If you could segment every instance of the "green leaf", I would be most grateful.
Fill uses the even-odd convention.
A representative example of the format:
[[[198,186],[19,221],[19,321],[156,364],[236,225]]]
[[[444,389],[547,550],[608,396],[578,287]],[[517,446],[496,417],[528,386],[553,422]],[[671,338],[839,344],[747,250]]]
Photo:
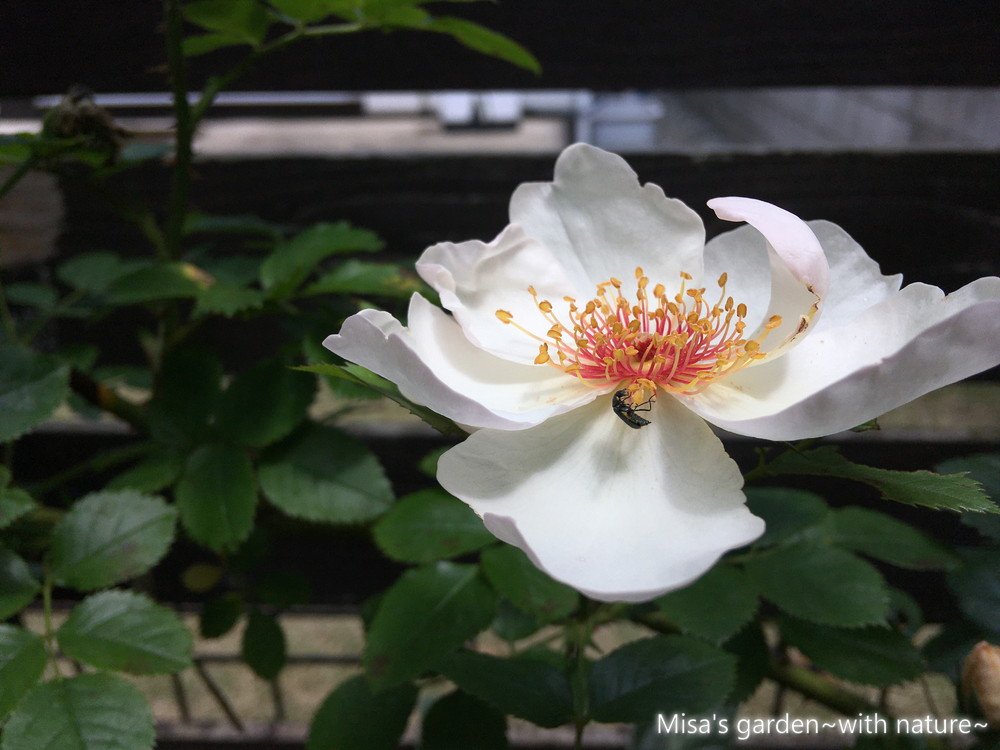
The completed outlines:
[[[68,393],[69,368],[54,357],[38,354],[25,347],[0,344],[0,443],[12,441],[47,419],[65,399]]]
[[[382,395],[399,404],[429,425],[444,434],[466,436],[465,432],[449,419],[440,415],[426,407],[415,403],[403,396],[395,384],[359,366],[350,364],[344,366],[327,363],[322,363],[295,368],[304,371],[341,379],[364,386]]]
[[[923,653],[928,665],[928,670],[945,674],[955,683],[960,681],[965,659],[970,653],[977,643],[983,640],[983,631],[963,618],[946,623],[923,647]]]
[[[217,356],[208,350],[198,349],[178,349],[170,352],[165,358],[158,377],[153,399],[150,403],[149,412],[150,428],[154,438],[169,445],[191,446],[205,437],[210,419],[221,391],[222,366]]]
[[[335,523],[355,523],[375,518],[388,509],[392,500],[391,486],[376,458],[357,440],[337,430],[317,425],[309,425],[291,438],[269,451],[259,465],[259,478],[264,494],[273,505],[292,517]]]
[[[280,610],[287,609],[293,606],[308,603],[311,597],[311,591],[308,580],[300,573],[284,570],[269,570],[263,574],[253,587],[253,595],[261,602]]]
[[[851,682],[886,687],[919,677],[926,666],[920,653],[906,637],[894,630],[880,627],[840,628],[825,626],[787,618],[782,620],[780,626],[783,639],[800,650],[819,668]]]
[[[217,33],[209,33],[187,37],[182,42],[182,52],[185,57],[193,57],[209,53],[225,47],[242,45],[249,43],[242,39],[225,34]]]
[[[169,299],[195,297],[212,285],[213,279],[195,265],[185,262],[164,262],[139,269],[118,278],[111,283],[106,290],[106,299],[111,305],[126,305]]]
[[[193,314],[197,317],[212,315],[219,315],[229,318],[246,311],[259,309],[263,307],[265,300],[265,296],[263,292],[257,289],[221,282],[217,282],[212,286],[198,293]]]
[[[52,286],[45,284],[22,282],[5,285],[4,293],[9,304],[36,308],[43,311],[48,311],[55,307],[58,299],[58,295]]]
[[[884,623],[888,605],[888,593],[883,579],[875,568],[846,551],[817,544],[801,543],[755,556],[745,563],[746,571],[762,595],[788,613],[805,620],[831,625],[850,627]]]
[[[416,700],[417,692],[413,685],[408,683],[373,694],[365,678],[359,675],[345,681],[329,694],[313,717],[305,750],[332,750],[342,748],[346,750],[396,750]]]
[[[527,70],[537,75],[541,75],[541,66],[537,59],[524,47],[505,36],[468,20],[455,17],[440,17],[429,20],[417,28],[448,34],[465,46],[476,51],[505,61]]]
[[[885,499],[912,505],[960,511],[965,510],[1000,513],[1000,508],[990,501],[976,481],[958,474],[942,475],[927,471],[906,472],[881,469],[853,463],[839,454],[833,445],[803,451],[795,450],[787,452],[765,466],[764,470],[771,475],[804,475],[840,477],[868,484],[878,489]]]
[[[854,551],[897,566],[914,570],[952,570],[960,564],[959,559],[951,550],[914,528],[887,515],[862,508],[850,507],[836,511],[834,543]]]
[[[199,212],[191,212],[185,218],[183,229],[185,235],[203,234],[224,235],[253,235],[271,239],[276,239],[281,237],[282,226],[253,215],[216,215]],[[321,3],[325,0],[316,0]]]
[[[275,442],[289,435],[303,420],[316,392],[316,379],[287,367],[278,360],[263,361],[236,375],[221,398],[216,411],[216,425],[221,434],[235,443],[259,448]]]
[[[404,274],[398,265],[386,263],[370,263],[354,260],[348,260],[323,276],[304,290],[303,295],[336,294],[358,296],[365,295],[382,296],[407,299],[422,287],[419,280]]]
[[[935,471],[942,473],[965,473],[972,479],[981,483],[984,490],[995,504],[1000,504],[1000,453],[985,453],[945,461],[935,466]],[[995,541],[1000,541],[1000,516],[995,514],[963,513],[962,523],[974,528],[984,536]]]
[[[353,227],[347,221],[334,224],[318,224],[302,232],[276,248],[262,263],[260,271],[261,284],[272,298],[283,298],[289,296],[324,258],[343,253],[376,251],[384,247],[381,239],[371,231]]]
[[[385,594],[370,628],[364,658],[366,673],[373,687],[378,690],[401,683],[432,667],[442,657],[487,627],[495,614],[495,599],[491,590],[479,576],[476,566],[440,562],[433,565],[411,570],[403,574]]]
[[[468,651],[458,651],[437,662],[436,669],[466,692],[488,703],[502,713],[517,716],[542,727],[555,727],[571,722],[573,715],[573,697],[568,681],[558,669],[541,661],[518,658],[504,658]]]
[[[958,600],[959,607],[966,617],[990,633],[1000,635],[1000,549],[994,548],[964,550],[961,555],[963,562],[962,567],[948,574],[947,581],[950,588]]]
[[[118,279],[149,265],[148,261],[131,259],[127,260],[109,252],[102,251],[78,255],[66,261],[59,266],[56,272],[57,277],[65,283],[77,289],[94,294],[102,294]]]
[[[32,575],[25,561],[10,549],[0,547],[0,620],[6,619],[19,612],[34,600],[40,589],[39,583]]]
[[[270,24],[270,19],[264,6],[255,0],[198,0],[187,4],[183,8],[184,17],[192,23],[210,31],[256,46],[262,41]]]
[[[732,655],[694,638],[683,636],[659,636],[633,642],[619,648],[594,664],[589,675],[591,713],[595,720],[603,722],[642,722],[659,713],[699,712],[722,704],[733,686],[736,660]]]
[[[78,604],[57,631],[58,644],[65,655],[103,670],[127,672],[133,674],[168,674],[190,667],[191,637],[183,623],[173,611],[157,604],[144,595],[128,591],[110,590],[91,595]]]
[[[727,640],[737,632],[752,618],[758,607],[758,600],[756,592],[744,573],[725,563],[718,564],[700,578],[686,587],[663,596],[655,600],[657,607],[685,633],[703,638],[718,644]]]
[[[231,592],[206,601],[202,606],[199,621],[199,632],[203,638],[217,638],[229,632],[236,624],[243,612],[244,603],[241,595],[235,592]]]
[[[107,489],[131,489],[141,492],[151,493],[159,491],[173,484],[180,474],[184,465],[184,456],[167,448],[160,447],[136,464],[111,480],[107,485]]]
[[[380,549],[392,559],[418,564],[456,557],[474,551],[494,542],[496,538],[485,529],[481,520],[466,504],[440,489],[428,489],[402,497],[373,527],[373,537]]]
[[[77,502],[56,525],[53,531],[50,550],[53,575],[57,583],[85,591],[106,587],[138,576],[152,568],[168,551],[174,539],[177,510],[158,497],[144,495],[134,491],[124,490],[92,493]]]
[[[829,517],[829,509],[823,498],[812,492],[798,489],[778,487],[750,487],[746,491],[748,509],[766,522],[766,531],[754,544],[759,547],[801,539],[812,530],[823,525]]]
[[[9,624],[0,624],[0,719],[7,715],[28,691],[34,687],[43,674],[48,658],[43,640],[36,634]]]
[[[566,617],[575,610],[579,602],[579,596],[575,590],[553,579],[538,569],[520,549],[507,545],[501,545],[484,550],[481,556],[482,567],[487,578],[497,591],[521,610],[548,622]]]
[[[331,14],[330,3],[323,0],[268,0],[269,4],[286,16],[305,24],[309,24],[323,19]]]
[[[749,699],[767,676],[770,666],[770,649],[759,622],[754,622],[745,627],[725,644],[725,650],[737,657],[736,678],[732,691],[726,700],[728,705],[737,705]]]
[[[141,692],[118,676],[99,672],[41,684],[30,691],[10,716],[4,730],[0,750],[38,750],[43,747],[64,750],[151,750],[156,740],[152,714]]]
[[[286,663],[287,651],[285,635],[277,619],[270,615],[255,610],[250,613],[242,641],[242,655],[245,662],[257,674],[265,680],[274,680]]]
[[[189,456],[175,491],[176,501],[184,527],[193,539],[217,551],[233,551],[248,537],[252,528],[257,501],[257,485],[250,459],[243,449],[226,444],[213,444],[200,447]]]
[[[35,500],[26,492],[18,488],[8,487],[0,487],[0,530],[5,528],[38,506]]]
[[[489,628],[500,638],[510,643],[514,643],[531,635],[541,629],[545,624],[538,618],[524,612],[516,607],[506,599],[501,598],[498,603],[497,613]]]
[[[421,750],[468,750],[472,748],[479,750],[505,750],[509,747],[506,736],[506,721],[505,716],[481,701],[459,690],[436,700],[424,717],[421,726]]]

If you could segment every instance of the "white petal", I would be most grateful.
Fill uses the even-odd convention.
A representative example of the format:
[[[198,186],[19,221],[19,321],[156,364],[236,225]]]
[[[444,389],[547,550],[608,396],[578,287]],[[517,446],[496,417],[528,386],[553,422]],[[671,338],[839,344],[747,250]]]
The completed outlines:
[[[902,283],[902,273],[887,277],[881,273],[879,266],[850,235],[837,225],[827,221],[812,221],[807,224],[820,242],[830,267],[830,283],[822,303],[822,314],[819,321],[809,330],[811,336],[820,331],[845,324],[862,312],[899,291]]]
[[[365,310],[347,319],[339,334],[329,336],[322,344],[339,355],[395,382],[405,396],[463,425],[511,430],[522,429],[593,400],[598,393],[579,384],[577,380],[550,367],[518,364],[499,359],[473,346],[465,337],[456,322],[418,294],[411,298],[408,329],[384,311]]]
[[[872,306],[847,324],[815,333],[783,357],[737,373],[685,401],[708,421],[737,433],[776,440],[789,440],[826,435],[854,427],[935,389],[1000,364],[1000,277],[981,278],[946,297],[938,288],[916,283]]]
[[[810,329],[810,334],[846,323],[871,306],[899,291],[902,280],[902,274],[884,276],[878,265],[853,238],[837,225],[826,221],[809,221],[808,225],[820,243],[829,265],[829,287],[822,301],[822,314]],[[770,298],[770,272],[766,239],[756,229],[747,225],[723,233],[708,241],[705,250],[705,282],[709,285],[723,273],[728,274],[727,294],[748,307],[747,328],[752,331],[764,321]]]
[[[829,281],[829,268],[820,244],[807,224],[799,218],[786,210],[760,200],[740,197],[726,197],[709,200],[707,204],[722,220],[746,222],[761,232],[795,278],[821,296],[826,293]]]
[[[439,459],[438,478],[443,487],[469,504],[497,537],[523,549],[542,570],[594,598],[607,601],[644,601],[687,584],[709,569],[725,551],[748,543],[762,534],[764,522],[750,514],[744,504],[741,473],[706,424],[669,396],[662,396],[650,414],[651,424],[635,431],[613,415],[608,397],[519,433],[481,429]]]
[[[438,244],[427,249],[416,264],[417,271],[439,294],[443,306],[452,312],[471,342],[497,356],[530,365],[539,352],[539,341],[513,325],[503,323],[496,316],[497,309],[510,312],[521,327],[542,339],[551,326],[538,309],[527,287],[533,286],[541,299],[559,301],[565,296],[576,296],[577,292],[547,249],[524,233],[522,228],[511,224],[490,244],[477,241]]]
[[[770,295],[768,309],[762,319],[765,323],[775,315],[781,318],[781,324],[769,333],[760,350],[773,357],[797,344],[809,328],[818,321],[821,300],[829,285],[829,267],[820,242],[806,223],[786,210],[760,200],[738,197],[711,199],[708,204],[722,220],[745,221],[761,233],[767,244],[770,270]],[[749,334],[748,338],[756,338],[762,332],[758,329]]]
[[[680,272],[684,270],[696,278],[701,276],[704,229],[700,217],[680,201],[666,198],[659,186],[650,183],[640,186],[637,175],[621,157],[585,144],[576,144],[564,150],[556,162],[554,183],[527,183],[519,186],[510,200],[511,222],[522,226],[530,236],[542,242],[556,257],[575,286],[589,298],[597,284],[614,276],[623,280],[632,279],[635,268],[640,265],[653,283],[672,284],[678,282]]]

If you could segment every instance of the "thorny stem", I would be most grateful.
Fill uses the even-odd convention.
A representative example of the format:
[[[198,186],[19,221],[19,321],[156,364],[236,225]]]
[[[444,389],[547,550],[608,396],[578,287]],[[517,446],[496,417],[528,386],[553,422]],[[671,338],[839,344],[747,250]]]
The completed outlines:
[[[165,241],[168,258],[180,258],[184,220],[187,208],[193,152],[192,144],[196,128],[220,92],[250,70],[262,56],[281,49],[302,38],[327,36],[358,31],[364,27],[359,23],[351,23],[311,27],[297,26],[289,32],[255,48],[235,66],[222,75],[210,78],[197,102],[193,106],[189,103],[186,69],[183,50],[183,19],[179,0],[164,0],[167,23],[167,49],[175,116],[175,157]]]
[[[879,706],[834,684],[818,673],[801,666],[779,663],[772,659],[768,667],[767,676],[783,687],[794,690],[810,699],[820,703],[845,715],[861,714],[870,714],[879,711]]]
[[[33,484],[26,488],[31,495],[40,495],[61,486],[66,482],[80,476],[93,472],[103,471],[153,452],[154,444],[147,442],[143,442],[133,445],[128,445],[113,451],[102,452],[63,471],[48,477],[37,484]]]
[[[580,750],[583,746],[583,735],[586,727],[590,722],[589,687],[589,669],[586,657],[586,647],[590,645],[594,631],[603,624],[617,620],[626,615],[630,606],[624,603],[616,604],[601,604],[585,599],[577,612],[565,625],[565,652],[569,668],[569,679],[573,700],[574,726],[574,750]]]
[[[793,690],[810,699],[846,715],[851,715],[859,713],[870,714],[880,710],[878,705],[831,682],[820,674],[801,666],[782,663],[772,655],[767,670],[767,676],[781,687]],[[658,613],[632,615],[634,620],[660,633],[675,634],[680,632],[667,618]]]
[[[175,118],[175,149],[165,237],[165,246],[167,258],[180,258],[184,218],[187,210],[192,154],[192,144],[195,124],[188,99],[186,68],[183,51],[183,20],[180,0],[164,0],[166,28],[167,54]]]
[[[74,369],[70,376],[70,387],[79,395],[91,403],[105,411],[123,420],[136,430],[142,433],[148,432],[148,417],[143,408],[124,399],[113,390],[94,380],[86,374]]]
[[[567,626],[566,637],[566,655],[570,668],[569,678],[573,700],[574,728],[574,750],[581,750],[584,730],[589,721],[589,697],[587,687],[587,667],[585,655],[586,645],[589,641],[592,626],[585,614],[576,621]]]
[[[3,286],[2,275],[0,275],[0,321],[2,321],[3,328],[7,338],[11,343],[18,343],[16,323],[12,313],[9,308]]]

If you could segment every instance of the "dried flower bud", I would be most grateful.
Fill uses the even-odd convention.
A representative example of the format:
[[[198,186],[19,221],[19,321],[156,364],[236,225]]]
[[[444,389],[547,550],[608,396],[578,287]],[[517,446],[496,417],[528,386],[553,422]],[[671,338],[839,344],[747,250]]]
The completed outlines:
[[[1000,728],[1000,647],[981,640],[973,649],[964,661],[961,684],[964,695],[975,696],[986,720],[995,728]]]

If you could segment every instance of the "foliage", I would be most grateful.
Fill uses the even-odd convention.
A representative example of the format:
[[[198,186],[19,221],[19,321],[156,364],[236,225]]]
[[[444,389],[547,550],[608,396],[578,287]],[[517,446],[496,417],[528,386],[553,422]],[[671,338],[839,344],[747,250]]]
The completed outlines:
[[[364,673],[344,681],[326,697],[312,721],[307,747],[395,748],[424,686],[448,681],[455,687],[424,708],[423,748],[504,748],[509,715],[545,727],[573,724],[580,734],[590,721],[647,723],[658,712],[730,712],[767,677],[843,713],[877,709],[817,672],[850,682],[886,687],[938,670],[958,680],[962,658],[978,640],[1000,638],[1000,533],[996,503],[999,457],[981,456],[937,466],[938,473],[889,471],[853,463],[829,447],[795,447],[761,459],[750,480],[806,475],[867,483],[889,503],[959,512],[979,542],[957,551],[883,511],[859,507],[831,508],[819,494],[767,485],[749,488],[749,507],[767,521],[767,532],[751,546],[726,556],[704,577],[647,605],[597,604],[544,574],[518,549],[499,543],[467,506],[436,487],[397,497],[377,456],[357,438],[309,413],[320,389],[357,397],[367,390],[401,404],[444,434],[461,434],[460,427],[406,398],[393,384],[359,367],[338,362],[315,343],[361,306],[394,305],[425,288],[410,270],[378,259],[383,242],[374,231],[339,220],[306,227],[279,226],[255,217],[201,215],[188,206],[191,135],[217,94],[263,57],[299,40],[374,30],[434,32],[537,73],[538,61],[512,40],[464,19],[430,12],[426,0],[169,0],[166,20],[172,78],[183,82],[185,58],[231,47],[246,54],[236,66],[211,81],[191,107],[178,95],[173,189],[166,213],[125,196],[115,202],[148,242],[144,252],[127,255],[101,249],[64,259],[55,267],[53,282],[0,285],[0,618],[0,694],[1,748],[149,748],[154,742],[153,719],[143,697],[119,674],[168,674],[191,668],[191,638],[177,614],[129,585],[155,572],[180,542],[202,555],[182,576],[193,599],[201,598],[200,635],[218,638],[243,621],[242,658],[262,680],[275,680],[285,665],[288,647],[279,614],[309,599],[308,582],[266,558],[268,528],[346,527],[407,570],[366,606]],[[42,133],[0,140],[0,164],[12,166],[0,198],[30,169],[46,169],[109,190],[115,175],[160,154],[124,146],[125,135],[79,91],[47,117]],[[134,432],[132,444],[47,477],[20,471],[19,442],[65,403],[86,415],[114,416]],[[943,573],[957,604],[956,617],[920,649],[911,637],[923,618],[917,606],[886,581],[890,568]],[[50,329],[65,318],[93,322],[124,319],[145,360],[138,366],[84,342],[52,350]],[[267,358],[234,366],[208,347],[203,331],[220,322],[245,337],[266,326],[281,328],[281,342]],[[625,621],[643,635],[606,653],[594,647],[597,631]],[[466,645],[488,630],[509,644],[505,657],[476,652]],[[16,617],[28,606],[41,607],[47,624],[40,634],[23,627]],[[57,653],[97,670],[71,677],[61,674]],[[75,600],[64,623],[51,625],[55,596]],[[807,668],[789,662],[790,647],[810,661]]]

